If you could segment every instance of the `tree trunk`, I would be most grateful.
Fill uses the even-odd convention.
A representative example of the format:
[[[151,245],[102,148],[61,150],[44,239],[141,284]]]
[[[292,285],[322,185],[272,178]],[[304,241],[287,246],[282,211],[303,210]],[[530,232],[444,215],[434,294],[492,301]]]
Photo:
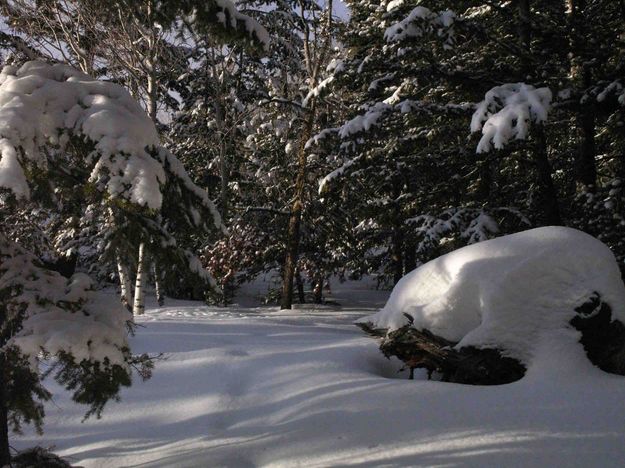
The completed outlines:
[[[537,210],[542,213],[541,224],[548,225],[561,225],[562,223],[558,203],[557,192],[552,177],[552,168],[548,158],[548,148],[547,141],[543,126],[539,124],[535,124],[532,129],[534,136],[535,143],[531,151],[531,156],[537,172],[538,202]],[[531,29],[531,9],[530,0],[519,0],[518,5],[518,14],[519,40],[524,49],[530,54],[532,52],[531,47],[532,32]],[[533,67],[527,58],[522,61],[522,73],[526,76],[531,73]]]
[[[145,62],[147,67],[147,113],[151,120],[155,123],[157,122],[157,91],[158,85],[156,76],[155,63],[156,45],[157,37],[154,29],[153,10],[153,2],[150,0],[147,5],[147,12],[150,30],[147,38],[148,44],[148,53],[145,58]]]
[[[594,192],[596,187],[597,172],[595,158],[596,153],[595,138],[595,113],[593,107],[582,105],[576,117],[578,146],[575,157],[575,175],[577,183],[582,186],[584,191]]]
[[[524,49],[529,51],[531,47],[531,13],[530,0],[519,0],[518,5],[519,23],[518,21],[519,37],[519,41],[521,45]]]
[[[10,466],[11,456],[10,457],[8,422],[7,393],[6,370],[5,357],[4,353],[0,350],[0,467]]]
[[[552,177],[552,168],[548,158],[546,137],[543,129],[541,125],[534,125],[535,144],[532,153],[533,160],[537,173],[537,178],[538,194],[536,202],[540,205],[536,207],[542,214],[541,224],[546,225],[561,225],[562,223],[558,202],[557,193]]]
[[[403,277],[403,255],[404,245],[403,226],[401,214],[401,208],[399,200],[401,193],[401,180],[396,176],[393,181],[392,193],[393,203],[393,215],[391,239],[391,257],[393,273],[394,284],[397,284],[399,280]]]
[[[408,237],[410,238],[405,238],[404,243],[404,275],[416,269],[416,265],[417,261],[416,256],[416,244],[413,236],[412,235]]]
[[[301,219],[303,208],[303,201],[307,170],[307,159],[305,145],[311,135],[316,113],[316,99],[313,97],[311,107],[307,114],[299,147],[298,158],[298,170],[295,187],[294,201],[291,210],[288,229],[287,248],[283,271],[283,281],[281,301],[281,309],[291,309],[293,297],[293,283],[294,275],[297,265],[300,237],[300,231]]]
[[[120,296],[121,302],[126,309],[130,312],[132,312],[132,308],[131,283],[130,276],[128,272],[127,267],[122,263],[121,258],[117,254],[117,265],[121,291]]]
[[[140,242],[139,249],[137,267],[137,273],[135,285],[133,312],[134,315],[143,315],[145,311],[145,301],[144,297],[145,277],[145,242]]]
[[[583,191],[594,192],[596,183],[597,174],[595,158],[596,154],[595,135],[595,110],[592,104],[593,100],[589,99],[586,103],[580,104],[576,117],[577,150],[575,154],[575,180]],[[592,71],[586,57],[584,50],[586,46],[586,27],[584,13],[586,6],[585,0],[567,0],[569,15],[570,52],[571,62],[571,79],[580,94],[592,85]]]
[[[392,245],[391,257],[392,263],[394,285],[395,283],[396,285],[403,276],[403,235],[401,226],[394,222],[392,233],[392,237],[391,241]]]
[[[226,134],[225,129],[225,117],[223,108],[220,101],[222,95],[220,95],[214,100],[215,110],[215,115],[219,132],[219,162],[221,183],[220,190],[220,195],[221,213],[222,219],[226,220],[228,213],[228,188],[229,174],[227,156]]]
[[[160,271],[156,264],[153,264],[153,269],[155,289],[156,297],[158,306],[162,307],[165,302],[165,297],[162,290],[161,285]]]
[[[299,303],[302,304],[306,303],[304,284],[304,283],[298,268],[295,274],[295,279],[297,290]]]
[[[302,204],[300,200],[296,200],[292,208],[289,221],[287,247],[283,272],[283,281],[281,301],[281,309],[292,309],[293,285],[294,272],[296,268],[300,236],[300,224],[301,220]]]

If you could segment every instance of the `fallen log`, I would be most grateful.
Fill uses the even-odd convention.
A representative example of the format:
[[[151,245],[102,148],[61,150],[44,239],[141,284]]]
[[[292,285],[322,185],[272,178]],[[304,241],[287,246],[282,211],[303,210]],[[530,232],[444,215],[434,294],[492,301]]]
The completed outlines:
[[[404,369],[409,369],[409,378],[413,379],[415,369],[422,368],[427,370],[429,379],[435,372],[440,380],[449,382],[478,385],[497,385],[513,382],[520,379],[524,376],[526,369],[518,360],[503,355],[505,350],[470,347],[455,348],[456,343],[436,335],[425,329],[418,330],[413,325],[413,318],[408,314],[403,314],[409,319],[407,324],[389,333],[385,330],[373,328],[370,324],[358,323],[356,324],[367,333],[381,339],[380,349],[387,358],[394,356],[404,362]],[[573,327],[581,332],[580,342],[584,347],[590,361],[604,371],[625,376],[625,326],[621,321],[613,320],[610,306],[602,301],[597,292],[589,300],[576,309],[576,316],[569,322]]]

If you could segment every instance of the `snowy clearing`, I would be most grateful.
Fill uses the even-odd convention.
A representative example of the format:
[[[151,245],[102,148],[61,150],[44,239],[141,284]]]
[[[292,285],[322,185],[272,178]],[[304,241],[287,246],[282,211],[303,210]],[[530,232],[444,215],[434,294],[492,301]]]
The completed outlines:
[[[276,309],[233,306],[225,309],[172,301],[163,309],[149,308],[132,343],[135,352],[166,353],[168,360],[159,363],[151,381],[136,384],[122,393],[122,402],[109,404],[102,419],[81,423],[83,411],[63,396],[48,405],[44,437],[28,434],[12,442],[19,448],[35,445],[55,446],[57,452],[77,465],[88,467],[135,466],[420,466],[622,466],[625,453],[625,378],[601,372],[578,355],[577,368],[561,368],[557,359],[533,367],[522,381],[497,387],[476,387],[421,380],[409,381],[396,372],[401,363],[384,359],[374,340],[364,336],[351,322],[382,307],[389,293],[367,290],[363,284],[348,283],[333,286],[334,299],[344,304],[342,308],[328,306],[284,312]]]

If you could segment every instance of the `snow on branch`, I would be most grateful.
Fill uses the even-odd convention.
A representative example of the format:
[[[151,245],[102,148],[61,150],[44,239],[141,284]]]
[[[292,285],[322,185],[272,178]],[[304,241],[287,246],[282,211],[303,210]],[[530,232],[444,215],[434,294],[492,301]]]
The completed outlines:
[[[377,102],[363,113],[349,120],[339,127],[333,128],[328,128],[323,130],[308,140],[306,144],[306,149],[318,144],[325,139],[332,135],[337,134],[342,139],[346,139],[358,134],[366,132],[375,127],[379,126],[385,114],[393,112],[398,112],[403,114],[412,113],[423,113],[427,114],[442,113],[463,114],[474,110],[475,104],[466,103],[456,104],[452,103],[446,104],[440,104],[419,100],[413,100],[409,99],[399,100],[395,94],[382,102]]]
[[[401,41],[407,38],[420,38],[425,36],[434,34],[444,40],[444,47],[448,49],[454,45],[455,41],[454,26],[457,20],[456,14],[452,11],[448,10],[437,13],[430,10],[422,6],[418,6],[412,10],[408,16],[399,22],[385,30],[384,37],[387,42],[396,42]]]
[[[259,44],[266,53],[269,49],[271,40],[268,32],[260,23],[253,18],[240,12],[232,1],[228,0],[191,1],[187,0],[182,2],[182,9],[191,10],[190,22],[202,28],[208,26],[209,28],[216,23],[220,27],[227,33],[238,32],[254,43]]]
[[[625,106],[625,87],[620,81],[616,80],[608,84],[597,96],[597,102],[604,102],[609,95],[615,95],[620,105]]]
[[[18,68],[6,66],[0,74],[0,183],[18,196],[28,197],[29,190],[23,170],[33,168],[46,172],[48,163],[42,150],[46,146],[57,146],[63,151],[71,136],[85,137],[94,143],[94,153],[89,156],[97,158],[90,179],[95,182],[106,176],[108,192],[114,196],[124,196],[135,203],[158,209],[162,200],[160,185],[165,182],[165,174],[161,165],[147,153],[146,148],[159,146],[159,139],[154,125],[137,103],[123,88],[115,84],[96,80],[68,66],[60,64],[51,65],[33,60]]]
[[[406,224],[413,226],[414,232],[418,234],[420,239],[417,248],[417,254],[424,254],[444,243],[451,238],[457,236],[468,244],[478,243],[497,236],[501,229],[500,224],[497,219],[508,217],[515,218],[520,225],[530,226],[529,220],[516,209],[508,207],[486,208],[454,207],[436,215],[424,214],[406,220]]]
[[[91,170],[89,181],[99,190],[107,192],[112,198],[121,198],[153,210],[160,210],[163,203],[163,189],[166,183],[173,183],[192,194],[202,206],[212,212],[215,226],[222,227],[219,215],[204,191],[194,184],[178,159],[162,147],[154,124],[139,105],[124,88],[114,83],[96,80],[66,65],[31,61],[18,68],[7,65],[0,74],[0,186],[14,193],[17,198],[29,198],[31,192],[26,174],[48,172],[50,148],[54,150],[54,164],[70,164],[71,158],[82,158],[82,163]],[[89,154],[68,154],[68,145],[73,137],[87,142]]]
[[[36,369],[42,351],[53,356],[63,352],[71,354],[76,362],[94,361],[127,367],[128,349],[126,326],[127,314],[116,300],[102,301],[102,297],[97,297],[90,278],[83,274],[77,274],[68,279],[55,272],[42,268],[35,256],[0,234],[0,305],[7,314],[7,320],[15,320],[22,317],[20,330],[12,337],[9,344],[18,347],[22,354],[28,356],[32,367]]]
[[[303,108],[307,108],[310,101],[313,97],[318,97],[328,89],[330,84],[336,79],[336,76],[343,72],[345,68],[343,61],[337,59],[333,59],[326,68],[326,71],[332,74],[320,82],[314,87],[310,89],[306,96],[303,100],[301,104]]]
[[[340,167],[331,172],[321,179],[319,186],[318,193],[321,194],[326,190],[328,184],[332,182],[334,179],[342,177],[347,170],[358,161],[361,157],[360,156],[353,159],[347,161]]]
[[[478,106],[472,118],[471,125],[471,132],[483,131],[476,153],[485,153],[491,151],[493,147],[500,150],[512,139],[523,140],[527,138],[530,123],[542,124],[547,120],[552,98],[552,93],[548,87],[538,88],[522,83],[511,83],[493,88],[485,94],[485,99]]]
[[[339,138],[344,139],[361,132],[365,132],[374,126],[377,126],[380,118],[386,113],[392,110],[393,106],[390,105],[383,102],[378,102],[367,110],[366,113],[357,116],[343,124],[338,131]]]

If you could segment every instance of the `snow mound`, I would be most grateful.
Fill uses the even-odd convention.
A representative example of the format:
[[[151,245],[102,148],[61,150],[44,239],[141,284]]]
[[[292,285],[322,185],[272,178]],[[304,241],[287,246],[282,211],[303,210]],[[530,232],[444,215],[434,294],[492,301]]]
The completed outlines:
[[[612,318],[625,322],[625,290],[615,258],[607,246],[591,236],[580,231],[563,227],[542,227],[464,247],[425,264],[403,277],[395,287],[385,307],[375,314],[359,320],[376,328],[392,331],[409,323],[405,313],[414,317],[414,328],[426,329],[449,340],[458,342],[457,348],[468,346],[500,349],[507,356],[515,358],[527,366],[532,363],[536,348],[543,342],[571,328],[569,322],[575,315],[575,308],[587,301],[595,292],[612,308]]]

